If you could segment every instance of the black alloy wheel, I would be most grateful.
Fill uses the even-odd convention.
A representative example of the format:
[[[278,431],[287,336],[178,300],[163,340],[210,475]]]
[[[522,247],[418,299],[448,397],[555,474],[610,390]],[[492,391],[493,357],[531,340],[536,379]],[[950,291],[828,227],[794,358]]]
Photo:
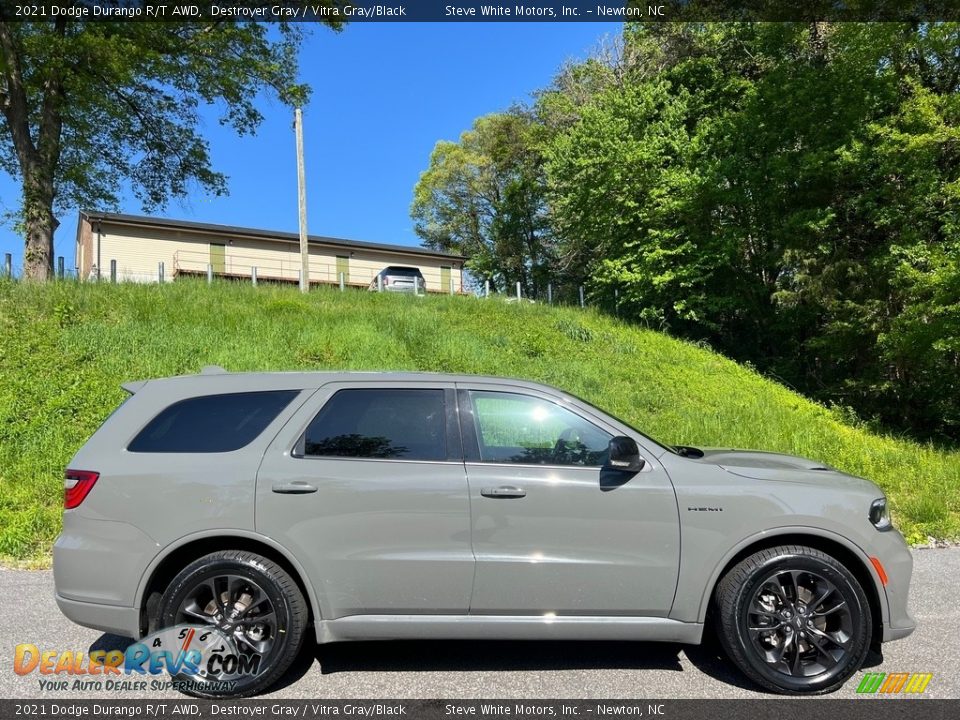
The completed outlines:
[[[185,624],[215,628],[230,640],[243,660],[239,666],[256,670],[229,675],[204,668],[200,676],[175,676],[175,680],[184,681],[183,692],[199,697],[240,697],[258,694],[269,688],[288,670],[302,647],[308,623],[307,605],[297,583],[281,566],[257,554],[245,551],[220,551],[202,557],[187,566],[171,581],[160,601],[157,627],[169,627]]]
[[[767,689],[786,694],[820,694],[835,691],[861,667],[870,646],[872,623],[871,610],[863,589],[853,574],[835,559],[818,550],[803,546],[781,546],[759,552],[745,559],[727,573],[716,588],[715,605],[720,640],[727,653],[747,676]]]

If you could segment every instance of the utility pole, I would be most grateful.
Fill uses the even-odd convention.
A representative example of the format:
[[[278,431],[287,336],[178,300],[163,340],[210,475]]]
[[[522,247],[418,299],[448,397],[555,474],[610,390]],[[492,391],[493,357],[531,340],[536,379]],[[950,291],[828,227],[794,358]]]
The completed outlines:
[[[295,110],[295,126],[297,150],[298,188],[299,234],[301,260],[300,287],[301,292],[305,293],[309,292],[309,255],[307,229],[306,202],[305,173],[303,142],[302,115],[301,110],[298,106]]]

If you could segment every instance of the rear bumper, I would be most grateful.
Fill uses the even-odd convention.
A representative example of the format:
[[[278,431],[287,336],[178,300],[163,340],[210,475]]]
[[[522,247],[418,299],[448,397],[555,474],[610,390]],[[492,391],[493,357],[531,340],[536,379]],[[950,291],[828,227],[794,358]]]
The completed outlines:
[[[61,611],[68,619],[82,626],[125,637],[135,638],[139,636],[139,612],[137,608],[102,604],[80,601],[66,598],[56,593],[56,602]]]
[[[76,509],[64,513],[64,528],[53,547],[53,570],[56,602],[65,616],[80,625],[102,631],[128,637],[139,637],[140,622],[136,589],[145,569],[158,552],[157,544],[141,531],[128,523],[88,518]]]
[[[405,293],[412,294],[418,293],[414,286],[399,285],[390,285],[383,288],[384,293],[385,292]],[[422,288],[419,292],[423,292]]]

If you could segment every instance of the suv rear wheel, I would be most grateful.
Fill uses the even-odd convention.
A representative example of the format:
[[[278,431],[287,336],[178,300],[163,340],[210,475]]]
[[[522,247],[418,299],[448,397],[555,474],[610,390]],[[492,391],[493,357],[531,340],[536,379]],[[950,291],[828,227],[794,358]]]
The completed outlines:
[[[191,563],[172,580],[160,599],[158,625],[162,628],[186,624],[216,629],[234,646],[241,660],[238,664],[253,671],[230,674],[228,683],[221,682],[226,676],[208,672],[208,665],[204,664],[201,676],[175,676],[175,680],[186,682],[181,686],[185,693],[199,697],[240,697],[261,693],[278,680],[290,667],[301,648],[308,623],[307,605],[295,580],[278,564],[252,552],[230,550],[211,553]],[[218,661],[213,667],[222,668],[223,664]]]
[[[836,690],[860,668],[870,647],[872,623],[869,602],[860,584],[851,572],[833,557],[811,547],[790,545],[771,548],[751,555],[732,568],[719,582],[715,595],[717,633],[727,654],[751,680],[772,691],[785,694],[823,694]]]

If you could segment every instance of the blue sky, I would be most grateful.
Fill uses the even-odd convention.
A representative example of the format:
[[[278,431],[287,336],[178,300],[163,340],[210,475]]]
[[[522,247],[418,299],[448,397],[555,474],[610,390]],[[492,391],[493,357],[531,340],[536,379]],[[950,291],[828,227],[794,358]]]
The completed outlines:
[[[301,53],[301,79],[314,87],[311,102],[304,112],[309,231],[314,234],[410,245],[419,245],[408,214],[413,188],[437,139],[456,140],[476,117],[527,100],[532,92],[547,85],[565,60],[585,58],[604,36],[620,32],[620,25],[609,23],[517,23],[355,23],[338,34],[318,26],[313,29]],[[297,230],[295,143],[291,112],[274,100],[263,100],[265,120],[256,136],[239,138],[230,130],[219,126],[212,112],[201,129],[210,142],[214,166],[229,176],[229,196],[218,199],[198,194],[182,204],[174,200],[159,215],[182,219],[290,231]],[[72,269],[77,208],[61,215],[54,248]],[[7,225],[0,228],[0,253],[13,252],[15,267],[21,264],[22,242]],[[10,178],[0,175],[0,211],[16,208],[20,189]],[[134,197],[124,197],[120,211],[137,214],[142,209]]]

